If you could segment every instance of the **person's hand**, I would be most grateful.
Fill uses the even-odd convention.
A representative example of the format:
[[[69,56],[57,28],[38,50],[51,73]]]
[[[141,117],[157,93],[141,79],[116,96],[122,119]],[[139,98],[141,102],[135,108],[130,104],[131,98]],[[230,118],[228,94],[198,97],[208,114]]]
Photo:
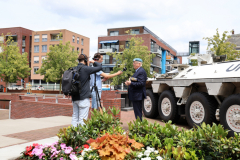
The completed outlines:
[[[95,61],[94,60],[90,60],[89,63],[94,63]]]
[[[123,72],[121,70],[116,73],[119,75],[121,75]]]
[[[131,81],[127,81],[126,80],[125,85],[129,86],[131,83]]]
[[[104,81],[108,80],[108,78],[104,78],[103,77],[102,82],[106,82]]]

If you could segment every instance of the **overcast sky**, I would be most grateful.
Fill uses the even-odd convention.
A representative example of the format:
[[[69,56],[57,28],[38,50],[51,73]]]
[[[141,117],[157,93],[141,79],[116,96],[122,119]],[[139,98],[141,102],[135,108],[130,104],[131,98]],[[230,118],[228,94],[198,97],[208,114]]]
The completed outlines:
[[[227,31],[234,29],[236,33],[240,33],[240,0],[165,0],[122,0],[118,1],[114,0],[56,0],[0,0],[0,13],[1,17],[0,28],[17,27],[24,27],[36,31],[58,29],[67,29],[90,38],[90,56],[97,52],[98,35],[107,35],[107,28],[114,28],[134,26],[145,26],[161,38],[179,52],[188,52],[188,45],[189,41],[200,41],[200,53],[206,53],[207,43],[202,37],[213,37],[218,27],[220,32]]]

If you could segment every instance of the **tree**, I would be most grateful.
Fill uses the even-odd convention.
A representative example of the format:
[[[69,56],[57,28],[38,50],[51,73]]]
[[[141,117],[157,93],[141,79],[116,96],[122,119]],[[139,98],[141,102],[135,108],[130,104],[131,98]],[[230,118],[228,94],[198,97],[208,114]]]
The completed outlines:
[[[211,51],[216,55],[218,56],[223,55],[227,55],[227,60],[235,60],[240,57],[240,52],[235,49],[236,48],[236,44],[229,42],[228,39],[232,37],[229,35],[227,35],[228,31],[224,31],[222,35],[222,37],[220,37],[220,36],[217,28],[216,30],[216,35],[213,35],[213,37],[206,37],[202,38],[208,41],[208,45],[207,49]]]
[[[55,82],[60,81],[59,94],[61,94],[62,87],[61,89],[62,83],[62,76],[65,70],[69,69],[71,67],[77,66],[78,62],[77,61],[78,54],[77,51],[73,51],[74,46],[71,46],[69,41],[65,44],[64,45],[62,41],[60,41],[59,45],[50,46],[50,52],[47,53],[46,56],[47,55],[46,59],[43,59],[43,62],[41,68],[35,73],[42,75],[44,75],[44,80],[47,82]]]
[[[1,44],[2,51],[0,54],[0,77],[2,78],[6,85],[7,88],[9,82],[10,83],[15,83],[18,81],[17,80],[26,78],[30,75],[30,71],[31,69],[29,66],[28,58],[28,54],[29,53],[25,52],[21,54],[19,51],[19,49],[15,42],[13,41],[11,36],[8,36],[7,40],[6,38],[2,33],[2,35],[6,41]]]
[[[129,41],[125,49],[124,48],[124,46],[120,46],[121,50],[122,49],[124,49],[123,52],[121,53],[115,53],[117,52],[112,53],[108,53],[106,54],[111,55],[115,58],[116,62],[115,67],[114,67],[112,72],[110,73],[114,73],[120,70],[123,70],[124,66],[125,67],[128,69],[122,73],[124,74],[118,75],[120,76],[113,77],[112,85],[118,85],[126,80],[131,76],[134,74],[135,70],[133,67],[133,59],[136,58],[141,58],[143,61],[142,67],[144,68],[146,72],[148,77],[153,77],[152,73],[151,75],[150,72],[150,68],[152,60],[153,59],[155,55],[150,53],[147,46],[144,46],[142,45],[144,41],[143,41],[141,37],[136,37],[136,35],[128,34],[132,37],[128,39]],[[131,33],[131,31],[127,31],[126,33]]]

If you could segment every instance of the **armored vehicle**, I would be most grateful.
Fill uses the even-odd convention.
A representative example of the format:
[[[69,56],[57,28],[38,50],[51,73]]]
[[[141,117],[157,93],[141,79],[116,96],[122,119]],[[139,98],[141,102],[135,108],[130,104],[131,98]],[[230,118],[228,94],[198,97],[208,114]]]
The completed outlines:
[[[159,115],[162,120],[167,121],[172,120],[173,122],[177,122],[180,116],[184,116],[191,127],[199,125],[204,122],[208,124],[219,121],[224,127],[226,129],[230,130],[228,135],[233,136],[235,132],[240,133],[240,61],[224,61],[227,56],[216,56],[209,54],[202,54],[204,55],[196,54],[198,55],[188,57],[191,59],[197,59],[198,63],[198,66],[193,66],[182,64],[171,64],[171,67],[177,68],[166,74],[158,74],[155,79],[147,82],[147,97],[144,101],[143,106],[143,111],[145,116],[151,118],[155,118]]]

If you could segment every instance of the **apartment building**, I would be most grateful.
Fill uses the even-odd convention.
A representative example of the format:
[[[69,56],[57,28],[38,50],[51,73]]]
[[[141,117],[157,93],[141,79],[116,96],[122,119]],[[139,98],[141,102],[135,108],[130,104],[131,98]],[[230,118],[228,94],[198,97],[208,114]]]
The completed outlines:
[[[227,40],[230,42],[236,44],[236,48],[234,49],[239,50],[240,50],[240,34],[236,34],[235,35],[234,30],[232,30],[232,34],[230,39]]]
[[[113,69],[115,61],[113,57],[106,54],[108,52],[118,52],[120,53],[124,50],[119,47],[123,45],[125,49],[126,48],[129,41],[128,41],[132,36],[133,35],[126,34],[126,31],[131,30],[131,33],[136,35],[136,37],[141,37],[144,41],[143,45],[148,47],[148,48],[151,53],[156,55],[153,59],[153,61],[151,65],[150,72],[165,73],[166,71],[166,65],[174,62],[172,61],[177,59],[178,63],[181,63],[181,57],[176,56],[177,52],[173,47],[160,38],[146,27],[144,26],[139,26],[135,27],[113,28],[107,29],[107,35],[105,36],[99,36],[98,39],[98,53],[101,53],[103,56],[103,65],[102,65],[104,73],[109,73]]]
[[[70,46],[74,46],[74,50],[79,52],[79,54],[83,53],[84,54],[88,56],[89,56],[90,42],[90,38],[70,31],[65,29],[62,29],[58,30],[40,31],[36,31],[32,32],[32,47],[31,66],[32,66],[31,75],[32,85],[36,85],[49,84],[43,81],[44,76],[39,74],[36,74],[36,71],[40,68],[41,68],[42,63],[42,59],[46,58],[46,54],[50,51],[49,48],[51,45],[55,45],[59,44],[60,40],[64,43],[70,41]],[[60,39],[59,35],[61,31],[62,36]]]
[[[27,29],[22,27],[14,27],[10,28],[0,28],[0,44],[3,43],[9,36],[13,38],[14,43],[11,43],[11,45],[17,45],[21,54],[25,52],[29,53],[28,54],[28,60],[30,61],[31,54],[31,50],[32,34],[32,30]],[[29,75],[29,77],[24,79],[25,83],[29,82],[31,77]],[[0,81],[0,85],[3,85],[5,88],[5,81],[4,83],[2,79]],[[21,85],[21,79],[14,84]],[[2,33],[5,37],[6,35],[6,39],[5,40],[3,36],[2,37]],[[0,53],[2,50],[1,45],[0,47]],[[9,83],[8,85],[10,86],[13,85]],[[31,67],[31,63],[29,63],[30,68]]]

